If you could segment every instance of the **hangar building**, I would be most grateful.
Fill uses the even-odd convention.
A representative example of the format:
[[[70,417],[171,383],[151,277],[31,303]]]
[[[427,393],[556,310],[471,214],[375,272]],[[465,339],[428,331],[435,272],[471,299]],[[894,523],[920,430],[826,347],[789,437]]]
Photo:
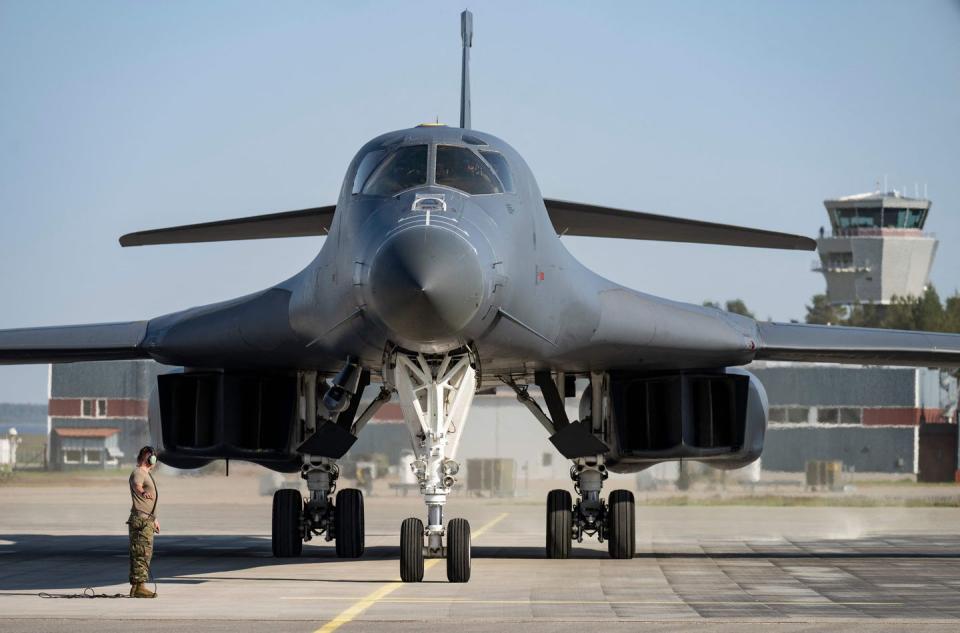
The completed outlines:
[[[860,472],[919,473],[923,454],[938,447],[935,440],[928,448],[927,439],[944,430],[956,432],[957,400],[957,380],[948,373],[934,369],[873,366],[847,366],[789,363],[755,363],[747,368],[760,379],[767,391],[770,407],[769,425],[762,459],[764,470],[803,471],[807,460],[821,459],[842,460],[845,466]],[[951,480],[957,466],[949,467]],[[954,438],[953,454],[955,463],[957,451]]]

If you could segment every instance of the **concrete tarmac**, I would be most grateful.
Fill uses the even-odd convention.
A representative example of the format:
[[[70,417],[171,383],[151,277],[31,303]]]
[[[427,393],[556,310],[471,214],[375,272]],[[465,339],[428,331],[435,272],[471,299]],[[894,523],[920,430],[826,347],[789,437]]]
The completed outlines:
[[[399,583],[399,524],[404,517],[423,514],[419,497],[378,496],[367,499],[367,551],[360,561],[337,560],[331,544],[311,542],[300,559],[272,559],[269,540],[270,499],[257,494],[254,476],[229,478],[159,478],[162,531],[157,540],[153,570],[160,595],[156,600],[40,598],[39,592],[75,593],[89,586],[99,593],[126,593],[125,480],[114,478],[84,486],[0,487],[0,631],[177,631],[422,631],[429,628],[460,631],[522,630],[528,633],[583,631],[595,626],[604,631],[686,631],[692,628],[722,631],[915,631],[960,630],[960,508],[638,507],[638,554],[633,560],[609,560],[605,545],[589,540],[575,547],[571,560],[544,559],[544,503],[538,498],[505,500],[452,498],[446,516],[469,518],[474,535],[472,580],[466,584],[447,583],[444,561],[429,561],[423,584]]]

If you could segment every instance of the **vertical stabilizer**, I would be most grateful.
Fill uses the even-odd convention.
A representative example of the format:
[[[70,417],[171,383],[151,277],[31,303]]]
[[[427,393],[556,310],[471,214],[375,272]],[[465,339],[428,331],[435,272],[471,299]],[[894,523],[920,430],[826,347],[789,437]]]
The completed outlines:
[[[471,110],[469,64],[469,51],[472,46],[473,28],[473,17],[470,11],[466,10],[461,13],[462,57],[461,100],[460,127],[464,129],[470,129],[471,125]]]

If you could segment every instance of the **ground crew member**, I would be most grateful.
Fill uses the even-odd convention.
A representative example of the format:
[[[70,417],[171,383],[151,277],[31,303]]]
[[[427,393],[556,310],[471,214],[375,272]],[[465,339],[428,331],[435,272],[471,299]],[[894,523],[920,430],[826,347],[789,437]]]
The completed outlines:
[[[145,587],[149,577],[149,566],[153,551],[154,534],[159,532],[160,526],[156,516],[157,494],[156,484],[151,473],[157,462],[156,452],[151,446],[145,446],[138,453],[136,466],[129,478],[129,484],[132,501],[131,513],[127,523],[129,527],[130,582],[131,586],[130,597],[139,598],[153,598],[157,595]]]

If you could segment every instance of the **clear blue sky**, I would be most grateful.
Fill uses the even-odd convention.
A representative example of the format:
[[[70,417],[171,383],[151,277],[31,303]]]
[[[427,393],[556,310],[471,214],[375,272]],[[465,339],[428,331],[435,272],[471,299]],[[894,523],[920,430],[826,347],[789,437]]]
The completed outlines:
[[[27,2],[0,1],[0,328],[145,318],[267,287],[306,266],[320,245],[320,238],[121,250],[116,237],[132,230],[333,203],[347,162],[365,141],[382,132],[438,118],[455,124],[458,115],[459,5],[448,2]],[[942,240],[932,279],[944,294],[960,286],[960,137],[960,3],[950,0],[906,2],[843,1],[756,2],[573,3],[471,2],[476,25],[472,68],[474,126],[511,142],[533,167],[544,195],[814,235],[825,220],[823,198],[871,190],[887,174],[891,187],[927,183],[934,205],[928,226]],[[809,268],[816,254],[564,237],[584,263],[618,282],[659,295],[695,302],[741,297],[763,318],[803,318],[805,302],[825,285]],[[0,368],[0,401],[43,402],[46,396],[46,367]]]

